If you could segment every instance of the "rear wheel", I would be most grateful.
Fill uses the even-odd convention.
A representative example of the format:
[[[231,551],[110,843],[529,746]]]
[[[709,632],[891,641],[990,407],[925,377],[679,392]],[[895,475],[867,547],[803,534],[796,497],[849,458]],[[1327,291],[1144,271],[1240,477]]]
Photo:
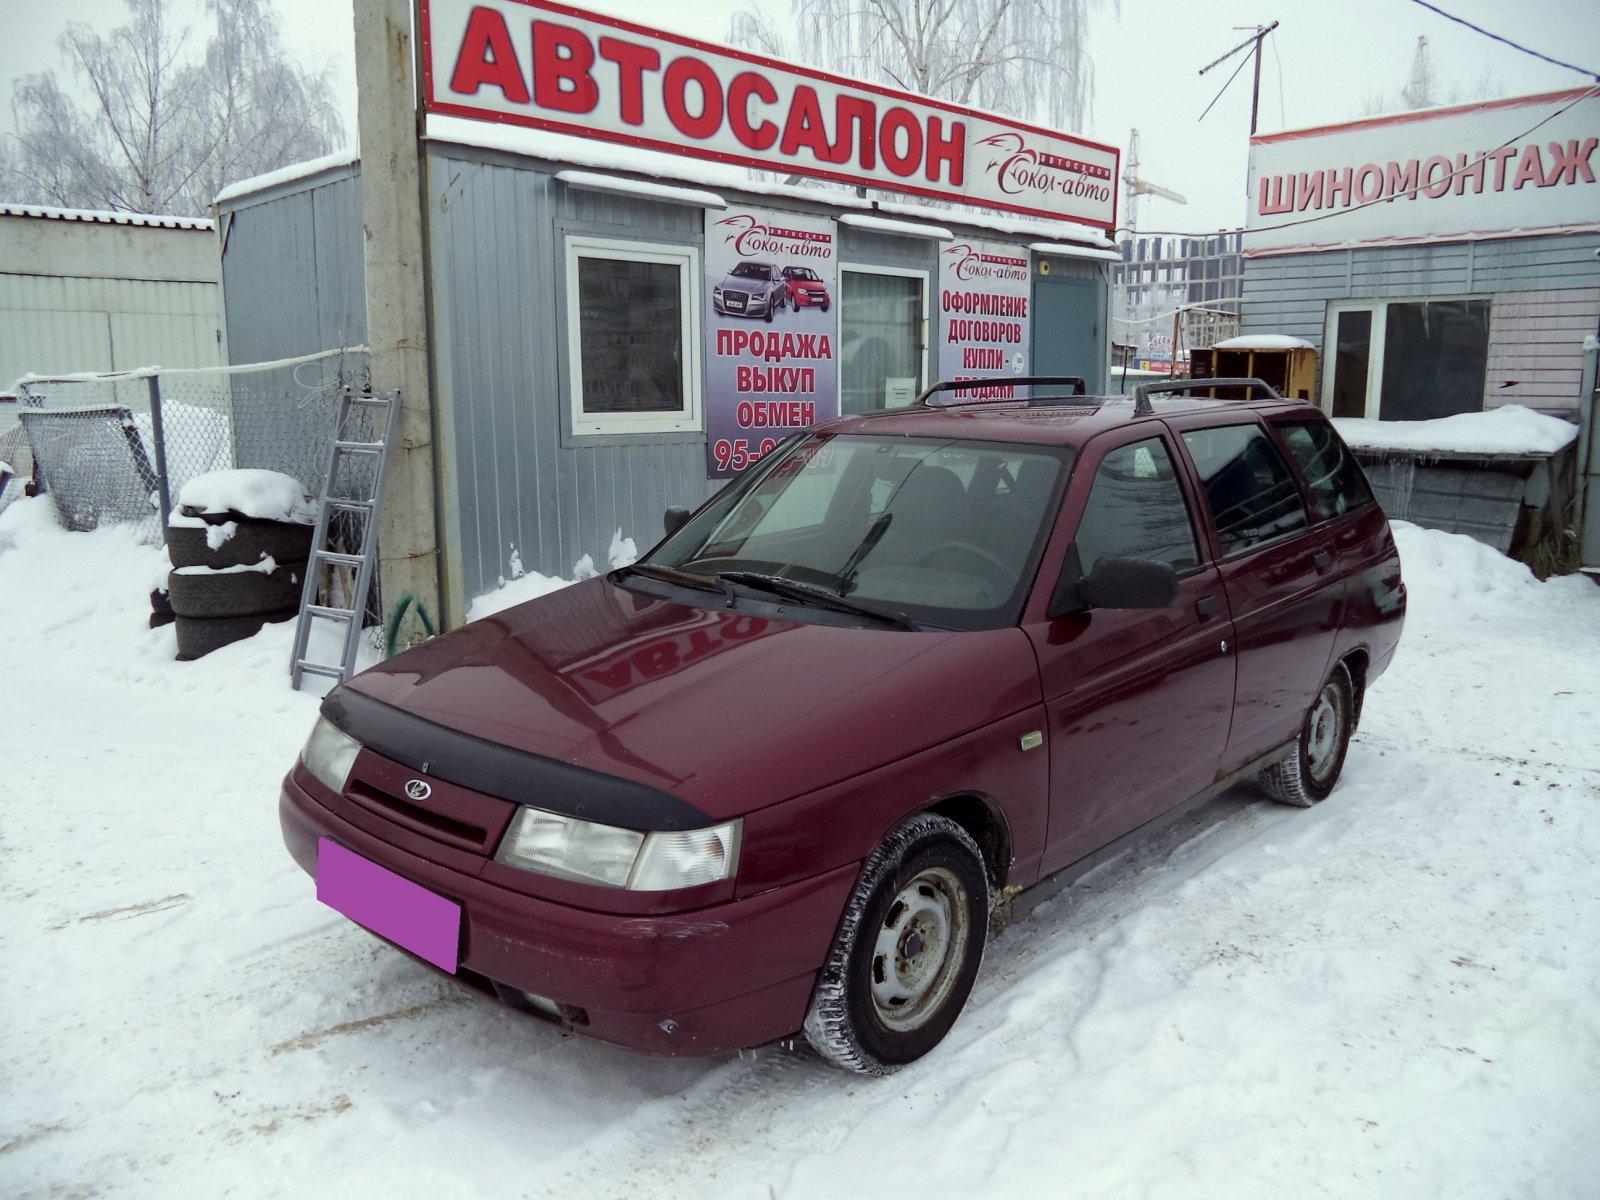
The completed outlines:
[[[1341,662],[1325,683],[1306,718],[1293,749],[1285,759],[1262,770],[1257,778],[1270,796],[1280,802],[1306,808],[1326,798],[1337,784],[1347,752],[1352,726],[1354,691],[1348,671]]]
[[[804,1026],[807,1041],[823,1056],[840,1067],[866,1074],[884,1075],[932,1050],[952,1027],[966,1001],[981,962],[988,924],[989,888],[981,853],[968,833],[948,818],[923,813],[896,828],[867,860],[814,993]]]

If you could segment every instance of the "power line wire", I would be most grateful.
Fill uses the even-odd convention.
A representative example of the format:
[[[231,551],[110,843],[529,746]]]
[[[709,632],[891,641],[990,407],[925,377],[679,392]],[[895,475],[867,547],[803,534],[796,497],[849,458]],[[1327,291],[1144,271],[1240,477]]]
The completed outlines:
[[[1274,231],[1328,220],[1409,195],[1414,199],[1421,186],[1407,191],[1309,217],[1253,227],[1238,227],[1204,232],[1172,230],[1137,230],[1139,236],[1207,237],[1225,233],[1239,232],[1247,235]],[[1429,186],[1447,183],[1478,168],[1488,155],[1515,144],[1585,100],[1600,94],[1600,83],[1587,89],[1563,106],[1549,113],[1533,125],[1480,155],[1476,160],[1434,180]]]
[[[1455,15],[1426,0],[1412,0],[1412,2],[1433,12],[1438,15],[1472,30],[1495,41],[1554,65],[1581,73],[1600,82],[1600,73],[1553,57],[1492,32],[1461,17]]]

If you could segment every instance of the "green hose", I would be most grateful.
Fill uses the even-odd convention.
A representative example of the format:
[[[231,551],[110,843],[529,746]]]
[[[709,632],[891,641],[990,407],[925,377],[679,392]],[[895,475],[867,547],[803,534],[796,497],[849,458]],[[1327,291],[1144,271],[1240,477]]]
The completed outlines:
[[[393,657],[400,649],[399,630],[409,609],[414,606],[417,618],[427,638],[437,636],[437,628],[425,604],[408,591],[401,596],[391,610],[384,627],[385,639],[385,658]]]

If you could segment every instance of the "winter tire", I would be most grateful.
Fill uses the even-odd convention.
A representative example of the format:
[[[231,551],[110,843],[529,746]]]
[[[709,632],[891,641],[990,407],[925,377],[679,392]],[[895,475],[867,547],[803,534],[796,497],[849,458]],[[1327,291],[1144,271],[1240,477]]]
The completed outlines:
[[[282,612],[245,616],[213,618],[208,619],[177,616],[175,623],[179,661],[194,661],[226,645],[254,636],[266,623],[290,620],[296,615],[296,610],[286,610]]]
[[[1265,768],[1258,775],[1259,783],[1273,800],[1300,807],[1309,807],[1326,798],[1337,784],[1347,752],[1355,712],[1354,691],[1348,671],[1341,662],[1334,670],[1320,691],[1288,756],[1281,761]]]
[[[256,564],[268,555],[280,564],[304,560],[309,557],[313,532],[312,526],[302,524],[248,519],[237,522],[238,527],[233,537],[220,543],[214,551],[207,542],[208,526],[168,526],[166,544],[173,567],[203,566],[215,568]]]
[[[157,588],[150,592],[150,603],[152,615],[171,618],[174,614],[167,591]]]
[[[981,963],[989,915],[989,885],[981,853],[969,834],[953,821],[935,814],[921,814],[899,825],[869,857],[847,905],[829,957],[820,974],[804,1024],[805,1037],[821,1056],[838,1066],[863,1074],[884,1075],[927,1054],[944,1038],[964,1007]]]
[[[304,562],[282,564],[269,573],[252,570],[171,572],[168,577],[168,592],[172,610],[180,617],[203,619],[260,615],[298,608],[306,567]]]

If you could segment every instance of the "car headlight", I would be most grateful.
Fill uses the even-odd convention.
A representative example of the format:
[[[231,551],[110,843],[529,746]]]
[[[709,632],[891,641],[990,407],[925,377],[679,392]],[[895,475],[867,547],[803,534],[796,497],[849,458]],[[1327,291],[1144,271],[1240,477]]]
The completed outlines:
[[[559,878],[638,891],[668,891],[726,879],[736,873],[742,822],[738,820],[701,830],[643,833],[524,807],[519,810],[501,843],[495,859],[503,864]]]
[[[301,753],[301,762],[309,772],[331,790],[337,793],[342,792],[356,757],[361,749],[361,744],[323,718],[319,717]]]

